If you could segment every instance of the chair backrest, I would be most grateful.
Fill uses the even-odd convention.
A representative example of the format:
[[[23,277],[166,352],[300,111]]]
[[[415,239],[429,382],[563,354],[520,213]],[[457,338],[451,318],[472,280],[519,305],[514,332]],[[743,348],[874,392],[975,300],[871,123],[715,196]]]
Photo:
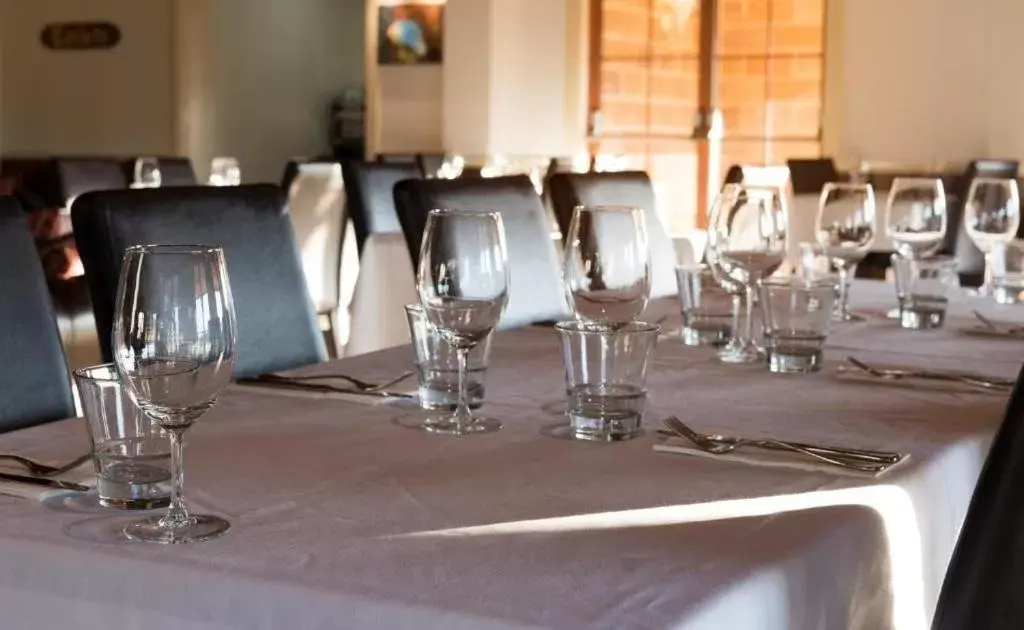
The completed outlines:
[[[110,337],[118,279],[125,249],[133,245],[150,243],[218,245],[225,249],[237,320],[237,376],[246,377],[326,360],[326,349],[304,281],[297,245],[283,193],[275,185],[246,185],[235,187],[206,187],[160,188],[89,193],[79,198],[72,208],[72,223],[91,293],[96,323],[104,358],[111,358]]]
[[[415,157],[415,162],[420,172],[420,175],[425,178],[434,178],[444,164],[446,156],[442,153],[437,153],[433,154],[427,153],[418,153]]]
[[[61,158],[53,160],[53,168],[56,174],[56,181],[62,202],[66,203],[70,200],[87,192],[126,189],[129,183],[118,160],[98,158]]]
[[[161,187],[167,187],[194,186],[198,183],[191,160],[186,157],[159,157],[158,160],[161,176]]]
[[[395,203],[414,265],[418,263],[421,243],[429,210],[443,208],[467,211],[495,211],[501,213],[505,229],[510,273],[509,302],[501,323],[502,329],[566,317],[568,310],[562,285],[558,254],[542,202],[528,176],[519,176],[446,180],[407,180],[395,185]]]
[[[1017,630],[1024,621],[1024,599],[1020,595],[1024,582],[1024,505],[1019,496],[1024,482],[1024,371],[1021,371],[1002,423],[991,446],[977,484],[951,560],[946,573],[932,626],[933,630],[960,630],[971,628],[990,630]]]
[[[559,173],[552,176],[548,184],[557,222],[564,238],[567,238],[573,211],[576,206],[630,206],[644,209],[651,258],[652,280],[651,297],[663,297],[677,294],[677,289],[674,271],[677,259],[674,247],[657,214],[654,190],[648,175],[641,171],[623,171],[618,172],[584,173]]]
[[[73,416],[75,412],[68,370],[50,296],[34,242],[28,229],[25,214],[12,197],[0,197],[0,264],[5,269],[2,282],[3,296],[0,300],[0,326],[4,331],[4,340],[0,347],[0,432],[13,430]]]
[[[824,185],[830,182],[840,181],[840,175],[832,158],[820,158],[818,159],[791,159],[787,160],[790,176],[790,180],[794,195],[807,194],[820,194]]]
[[[348,213],[352,221],[359,249],[361,253],[369,234],[386,233],[402,233],[402,228],[396,212],[393,193],[394,184],[406,179],[415,179],[420,177],[418,168],[412,163],[400,164],[366,163],[355,161],[345,161],[342,165],[348,203]]]
[[[290,214],[299,248],[308,290],[318,313],[329,313],[339,306],[341,252],[347,218],[345,214],[345,192],[340,163],[305,163],[297,166],[298,173],[288,191]]]
[[[953,187],[947,205],[947,231],[941,252],[953,255],[957,262],[957,269],[967,284],[974,284],[979,281],[984,271],[985,264],[984,255],[973,242],[966,230],[964,215],[966,199],[971,183],[978,177],[1005,178],[1017,178],[1020,164],[1017,160],[982,159],[971,161],[966,170]]]

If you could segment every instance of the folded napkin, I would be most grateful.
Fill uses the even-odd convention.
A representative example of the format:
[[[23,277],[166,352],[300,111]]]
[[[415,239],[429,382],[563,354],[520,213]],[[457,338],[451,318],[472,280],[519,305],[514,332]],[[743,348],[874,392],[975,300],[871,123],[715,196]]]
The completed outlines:
[[[0,479],[0,495],[43,501],[57,494],[73,492],[69,490],[28,483],[24,483]],[[90,460],[75,468],[53,478],[58,480],[81,484],[91,488],[96,486],[94,462]],[[1,462],[0,467],[0,472],[15,474],[23,476],[30,476],[24,468],[7,462]]]
[[[749,447],[741,447],[727,454],[715,455],[696,448],[688,441],[680,437],[669,437],[654,445],[653,450],[657,452],[680,454],[733,463],[819,472],[823,472],[835,475],[865,478],[876,478],[889,473],[909,461],[909,456],[905,457],[899,462],[880,472],[870,472],[841,467],[818,461],[802,453]]]

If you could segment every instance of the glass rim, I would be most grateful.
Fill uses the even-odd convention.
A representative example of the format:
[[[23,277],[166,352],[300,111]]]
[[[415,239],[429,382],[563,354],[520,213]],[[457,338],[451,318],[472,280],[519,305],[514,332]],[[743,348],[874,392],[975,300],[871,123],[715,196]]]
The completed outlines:
[[[473,218],[501,218],[501,212],[494,210],[479,210],[479,211],[448,208],[434,208],[429,211],[428,216],[435,216],[448,217],[446,216]]]
[[[812,277],[808,278],[794,277],[766,278],[761,281],[762,288],[801,288],[805,289],[830,288],[834,288],[835,284],[835,274],[828,277]]]
[[[914,176],[898,176],[894,177],[890,186],[890,190],[894,189],[898,183],[907,184],[924,184],[933,185],[938,184],[939,188],[944,188],[944,183],[940,177]]]
[[[218,246],[195,244],[140,244],[130,246],[125,249],[125,254],[133,254],[137,253],[152,254],[175,254],[182,255],[186,254],[223,255],[223,246]]]
[[[676,271],[685,271],[696,272],[708,270],[710,269],[710,264],[703,262],[696,262],[692,263],[680,263],[675,266]]]
[[[573,212],[603,212],[629,214],[645,211],[642,207],[636,206],[609,204],[608,205],[600,204],[591,205],[585,204],[579,204],[574,207]]]
[[[554,327],[560,332],[565,333],[581,334],[587,336],[605,336],[612,334],[646,335],[660,333],[660,325],[639,321],[632,321],[617,329],[598,329],[591,327],[591,323],[578,320],[564,320],[556,323]]]
[[[421,303],[410,303],[404,305],[404,309],[405,309],[407,313],[423,314],[423,308]]]
[[[826,182],[822,188],[822,192],[830,190],[846,190],[850,191],[857,190],[861,190],[874,192],[874,186],[869,182],[837,182]]]
[[[73,376],[77,379],[84,379],[104,383],[119,383],[121,382],[114,362],[94,365],[77,368],[72,371]],[[99,376],[94,373],[108,370],[113,373],[114,377],[106,376]]]
[[[983,184],[1001,184],[1010,183],[1017,184],[1017,178],[1005,177],[978,176],[971,179],[971,184],[973,187],[975,183]]]
[[[894,266],[898,263],[902,264],[932,267],[954,265],[958,262],[955,256],[951,255],[938,255],[920,259],[903,256],[895,252],[890,258]]]

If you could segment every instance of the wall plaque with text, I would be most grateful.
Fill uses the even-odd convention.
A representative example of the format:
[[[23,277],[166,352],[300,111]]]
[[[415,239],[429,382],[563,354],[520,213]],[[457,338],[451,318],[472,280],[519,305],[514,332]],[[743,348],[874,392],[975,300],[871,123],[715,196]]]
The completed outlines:
[[[52,50],[86,50],[109,49],[114,48],[119,42],[121,38],[121,31],[115,24],[108,22],[66,22],[47,24],[40,33],[40,39],[43,45]]]

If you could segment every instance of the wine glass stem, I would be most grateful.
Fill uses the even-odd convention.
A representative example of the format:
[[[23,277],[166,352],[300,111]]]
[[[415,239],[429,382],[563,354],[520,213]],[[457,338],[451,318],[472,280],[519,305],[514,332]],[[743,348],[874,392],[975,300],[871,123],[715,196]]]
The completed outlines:
[[[844,264],[838,267],[839,281],[839,300],[840,314],[845,317],[849,313],[848,300],[848,295],[849,277],[851,270],[850,266]]]
[[[754,283],[751,283],[746,286],[746,307],[744,325],[744,337],[743,341],[745,346],[753,343],[753,316],[752,318],[754,299]]]
[[[472,421],[472,416],[469,408],[468,399],[468,355],[470,348],[461,346],[456,349],[458,368],[458,402],[455,417],[456,424],[460,426],[468,426]]]
[[[741,312],[743,305],[743,298],[741,294],[737,292],[732,294],[732,304],[733,308],[732,313],[732,319],[733,343],[742,347],[742,339],[740,339],[740,322]]]
[[[990,251],[984,254],[984,269],[983,276],[982,291],[990,291],[993,287],[993,255]]]
[[[190,523],[190,515],[183,498],[184,471],[183,464],[183,437],[184,429],[168,429],[170,436],[171,460],[171,488],[170,503],[166,514],[161,521],[162,525],[169,528],[180,528]]]

